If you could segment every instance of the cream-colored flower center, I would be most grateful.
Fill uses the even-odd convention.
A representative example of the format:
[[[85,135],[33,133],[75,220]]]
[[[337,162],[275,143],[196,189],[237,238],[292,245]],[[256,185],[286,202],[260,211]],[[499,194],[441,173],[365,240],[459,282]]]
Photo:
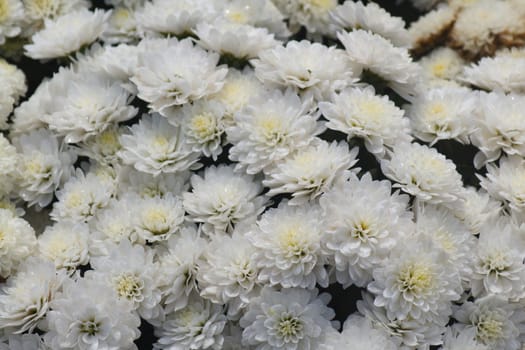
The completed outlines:
[[[243,12],[238,10],[229,10],[225,12],[226,17],[231,21],[236,23],[243,24],[247,22],[248,20],[247,14]]]
[[[503,333],[503,322],[499,320],[489,317],[492,315],[482,315],[478,320],[476,327],[476,336],[478,340],[485,344],[490,344],[502,337]]]
[[[487,270],[494,273],[498,274],[502,272],[509,268],[510,263],[509,263],[507,254],[501,251],[495,251],[485,257],[484,261],[484,265]]]
[[[166,208],[160,207],[155,207],[153,208],[147,209],[143,215],[143,224],[149,231],[155,235],[161,235],[167,233],[169,230],[168,220],[169,218],[169,214]]]
[[[76,191],[69,193],[65,201],[66,208],[67,207],[71,209],[77,208],[83,205],[84,201],[84,194],[80,191]]]
[[[168,151],[169,145],[169,140],[163,135],[157,135],[157,136],[153,138],[152,143],[153,146],[157,151],[162,152],[164,153]]]
[[[283,135],[283,125],[281,119],[277,116],[267,116],[259,120],[258,126],[261,133],[265,139],[269,142],[275,143],[279,143],[282,139]]]
[[[126,9],[127,8],[119,7],[121,8],[114,9],[112,15],[111,19],[111,23],[115,25],[115,27],[119,28],[123,28],[124,27],[129,23],[131,16],[130,10]]]
[[[385,110],[384,105],[381,101],[374,99],[369,99],[362,101],[359,103],[359,107],[361,111],[365,114],[366,119],[371,119],[375,121],[379,120],[381,118],[385,115]]]
[[[10,13],[10,9],[11,10],[9,6],[8,0],[0,0],[0,22],[5,20],[9,17]]]
[[[303,0],[304,4],[309,6],[314,7],[324,12],[328,11],[336,7],[337,3],[337,1],[333,0]]]
[[[447,117],[447,110],[445,106],[442,102],[434,102],[428,106],[427,111],[430,117],[434,118],[438,118],[441,119]]]
[[[425,264],[409,263],[400,271],[397,277],[397,280],[402,291],[404,292],[423,293],[427,291],[432,287],[433,283],[433,272],[431,268]]]
[[[42,173],[44,168],[42,160],[39,156],[36,156],[26,161],[24,165],[27,172],[32,175],[37,175]]]
[[[194,134],[200,139],[205,140],[211,137],[215,134],[216,130],[216,121],[213,115],[209,112],[205,112],[197,115],[192,118],[190,126]]]
[[[352,238],[364,242],[368,241],[369,237],[374,236],[374,232],[372,231],[371,226],[367,221],[361,220],[353,225],[350,229],[349,233]]]
[[[308,253],[304,238],[302,237],[303,233],[299,231],[297,227],[288,227],[281,232],[279,239],[281,248],[286,252],[296,257],[305,257]]]
[[[455,242],[453,241],[451,236],[449,232],[439,229],[435,234],[435,236],[438,242],[441,246],[444,251],[448,253],[452,253],[456,251],[457,249]]]
[[[80,333],[83,333],[92,336],[94,336],[99,333],[101,325],[101,322],[96,322],[95,318],[91,318],[80,323]]]
[[[285,316],[279,319],[278,325],[277,332],[280,337],[286,339],[294,338],[302,335],[303,328],[303,324],[301,320],[295,317],[291,316]]]
[[[431,71],[433,75],[434,76],[440,78],[444,78],[446,75],[448,68],[448,64],[449,63],[444,60],[440,60],[435,63],[431,66]]]
[[[120,297],[125,298],[129,300],[135,300],[139,299],[142,295],[142,290],[144,287],[144,283],[139,277],[134,274],[130,273],[125,273],[116,278],[116,290],[119,296]]]
[[[62,254],[68,250],[68,244],[64,240],[59,237],[58,237],[54,239],[47,245],[47,250],[49,255],[53,258],[55,258],[62,255]]]
[[[102,148],[102,152],[106,155],[112,155],[116,153],[121,147],[119,140],[119,136],[116,130],[109,129],[104,131],[97,136],[98,141]]]

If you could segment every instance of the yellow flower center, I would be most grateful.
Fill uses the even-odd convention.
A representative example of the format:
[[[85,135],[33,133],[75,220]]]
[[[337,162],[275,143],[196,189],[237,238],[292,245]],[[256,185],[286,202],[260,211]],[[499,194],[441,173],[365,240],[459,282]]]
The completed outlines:
[[[215,119],[211,113],[205,112],[206,113],[199,114],[193,117],[191,121],[191,129],[199,138],[204,139],[208,138],[214,134],[216,127]]]
[[[447,63],[442,60],[437,62],[431,67],[432,74],[436,77],[441,78],[443,78],[444,77],[447,71],[448,67]]]
[[[489,344],[492,343],[501,337],[503,332],[503,324],[501,321],[493,319],[489,317],[481,317],[476,326],[476,335],[478,340],[485,344]]]
[[[227,18],[233,22],[241,24],[243,24],[247,22],[248,18],[244,12],[236,10],[238,11],[227,11],[226,14]]]
[[[52,257],[54,258],[61,255],[65,252],[66,252],[68,248],[68,244],[63,240],[59,238],[55,239],[53,239],[50,243],[47,248],[47,250],[51,256]]]
[[[114,9],[111,19],[111,21],[117,28],[121,28],[126,26],[130,19],[130,15],[131,15],[129,10],[121,7],[121,8]]]
[[[260,130],[264,138],[268,141],[272,142],[277,143],[281,141],[282,131],[282,123],[279,117],[275,116],[268,116],[259,121],[259,126]]]
[[[83,203],[84,202],[84,198],[83,194],[79,191],[75,192],[73,192],[68,195],[65,203],[68,208],[76,208],[80,207]]]
[[[433,274],[431,268],[423,264],[411,263],[403,268],[400,272],[397,279],[402,291],[407,292],[412,292],[419,293],[424,292],[430,289],[433,283]]]
[[[329,11],[330,10],[336,7],[337,3],[337,1],[333,0],[306,0],[305,2],[311,6],[317,8],[323,12]]]
[[[126,273],[118,277],[116,281],[116,290],[119,296],[119,297],[128,299],[129,300],[133,300],[141,296],[142,290],[144,286],[143,281],[134,274],[130,273]]]
[[[104,149],[106,154],[113,154],[118,150],[121,148],[120,142],[119,141],[118,134],[116,130],[109,129],[104,131],[100,134],[98,135],[98,139],[99,143],[103,146]]]
[[[301,321],[297,318],[290,316],[285,316],[280,319],[278,324],[278,328],[277,332],[281,338],[287,338],[294,337],[300,334],[303,329],[303,325]]]
[[[8,0],[0,0],[0,21],[3,21],[7,19],[10,13],[10,9],[9,7]]]

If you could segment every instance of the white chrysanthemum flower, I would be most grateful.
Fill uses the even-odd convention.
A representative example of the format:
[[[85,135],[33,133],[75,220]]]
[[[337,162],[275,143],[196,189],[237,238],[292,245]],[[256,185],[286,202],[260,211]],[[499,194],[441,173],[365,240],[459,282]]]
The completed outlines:
[[[420,67],[412,61],[407,49],[394,46],[389,40],[371,32],[359,29],[349,33],[344,31],[337,34],[338,39],[344,46],[351,60],[355,64],[360,66],[364,73],[369,72],[385,80],[388,85],[397,93],[403,97],[407,97],[414,94],[420,78]]]
[[[410,38],[403,19],[399,17],[395,17],[378,5],[372,2],[365,5],[361,2],[345,1],[343,4],[339,5],[329,13],[337,29],[335,31],[345,30],[349,31],[358,28],[371,31],[384,37],[390,40],[394,45],[402,47],[409,47],[411,43]]]
[[[269,189],[266,196],[273,196],[283,193],[292,193],[292,198],[289,202],[290,205],[301,205],[309,201],[313,201],[318,198],[321,194],[329,190],[338,182],[346,180],[356,169],[348,170],[357,163],[357,159],[358,147],[349,151],[347,142],[342,141],[338,143],[334,141],[330,143],[320,140],[277,163],[275,168],[270,170],[262,184]]]
[[[488,164],[486,177],[477,176],[480,178],[480,185],[494,198],[501,201],[513,211],[520,213],[525,213],[525,160],[520,156],[508,156],[501,159],[498,166],[492,164]]]
[[[216,93],[210,96],[209,99],[216,101],[223,105],[225,109],[225,118],[230,124],[234,114],[239,111],[247,105],[251,99],[268,91],[267,87],[262,84],[255,76],[253,71],[249,68],[245,68],[242,72],[235,69],[230,68],[226,77],[222,88]]]
[[[259,350],[273,350],[284,349],[288,350],[317,349],[325,331],[332,328],[330,321],[335,315],[334,311],[326,306],[330,298],[326,293],[317,297],[317,290],[310,291],[298,288],[286,289],[279,291],[267,287],[262,290],[260,297],[253,298],[240,322],[240,326],[244,328],[242,336],[242,344],[246,346],[254,345]]]
[[[517,301],[525,296],[525,285],[522,283],[525,278],[525,269],[523,247],[520,243],[517,238],[519,234],[510,224],[501,219],[492,221],[486,225],[481,230],[479,241],[475,254],[474,273],[471,283],[473,297],[488,295],[498,295],[511,300]]]
[[[487,90],[497,90],[507,92],[523,93],[525,90],[525,52],[522,50],[514,50],[510,51],[504,51],[499,53],[493,57],[484,57],[479,61],[464,69],[461,80],[477,87]]]
[[[158,256],[159,270],[158,284],[162,293],[162,303],[166,315],[184,308],[188,303],[189,298],[193,291],[197,291],[197,281],[198,265],[201,259],[207,244],[206,240],[202,238],[194,227],[188,227],[182,230],[179,234],[170,238],[167,242],[167,252]]]
[[[14,65],[9,63],[4,59],[0,57],[0,79],[3,85],[10,96],[18,103],[19,98],[25,94],[27,90],[26,77],[22,70],[21,70]]]
[[[131,81],[137,85],[139,98],[149,103],[150,108],[164,115],[168,115],[170,108],[185,104],[217,92],[222,88],[223,81],[228,71],[224,66],[216,67],[220,56],[215,53],[209,53],[203,49],[194,45],[190,38],[179,41],[175,39],[166,39],[163,47],[156,50],[149,50],[139,54],[139,61]]]
[[[416,233],[421,236],[413,236],[412,239],[416,240],[420,239],[424,236],[433,241],[436,247],[442,250],[446,255],[448,260],[459,273],[460,277],[463,281],[470,281],[472,276],[473,271],[472,267],[474,260],[472,253],[476,248],[477,241],[466,226],[454,216],[452,212],[441,207],[429,205],[425,205],[417,208],[416,219]]]
[[[24,13],[24,7],[22,1],[18,0],[0,0],[0,44],[4,44],[7,38],[11,38],[16,36],[20,34],[23,24],[25,18]]]
[[[131,201],[131,213],[133,222],[134,230],[142,239],[149,243],[154,242],[167,240],[175,233],[179,231],[184,220],[184,211],[182,201],[168,192],[165,196],[161,197],[137,198],[129,197]]]
[[[438,152],[436,149],[415,143],[403,143],[396,146],[390,154],[390,159],[385,159],[381,160],[381,167],[385,175],[390,179],[398,183],[393,186],[400,188],[404,191],[412,195],[416,196],[419,200],[435,204],[456,202],[461,199],[461,195],[463,188],[461,176],[457,171],[453,162]]]
[[[43,258],[53,262],[57,269],[65,269],[72,274],[79,266],[87,264],[89,260],[88,242],[90,233],[88,225],[64,221],[55,224],[51,226],[47,226],[43,233],[38,238],[38,254]]]
[[[281,87],[292,87],[298,92],[312,92],[320,100],[326,100],[335,91],[339,91],[355,82],[354,75],[356,69],[352,64],[343,50],[338,49],[334,46],[330,47],[317,43],[304,40],[302,41],[290,41],[284,46],[279,46],[260,52],[258,59],[250,61],[255,68],[255,74],[261,81]]]
[[[500,157],[502,151],[509,155],[516,155],[525,156],[525,97],[522,95],[511,94],[506,96],[502,93],[495,92],[491,93],[482,93],[479,98],[479,116],[475,120],[475,130],[471,136],[471,141],[473,145],[480,148],[474,159],[474,164],[476,168],[480,168],[487,163],[494,161]]]
[[[116,245],[109,246],[108,255],[95,257],[90,260],[90,264],[94,271],[86,271],[86,278],[91,278],[100,281],[114,289],[118,298],[129,302],[134,310],[137,310],[140,316],[147,320],[159,318],[162,313],[160,305],[161,295],[157,285],[158,273],[158,268],[157,264],[153,262],[154,251],[148,248],[137,245],[132,245],[129,241],[125,240]]]
[[[312,100],[303,101],[289,88],[283,93],[278,90],[263,95],[252,101],[241,111],[234,115],[235,124],[226,130],[228,142],[234,144],[229,153],[230,159],[237,162],[236,170],[245,169],[248,174],[255,174],[263,170],[268,170],[274,166],[274,162],[283,159],[294,151],[307,146],[324,130],[324,125],[318,122],[316,116],[309,113],[312,107]]]
[[[124,163],[129,165],[133,165],[135,169],[149,174],[158,175],[162,173],[167,173],[182,172],[186,170],[198,168],[199,164],[195,164],[198,160],[200,154],[192,150],[190,145],[185,142],[185,137],[183,129],[172,125],[168,123],[167,119],[157,114],[150,115],[143,115],[139,122],[130,127],[130,134],[123,134],[120,138],[122,149],[117,153]]]
[[[298,32],[302,26],[306,27],[307,32],[318,34],[334,34],[330,25],[330,19],[329,12],[336,8],[338,1],[336,0],[272,0],[273,2],[278,8],[288,19],[290,29],[294,32]]]
[[[365,146],[368,151],[379,157],[384,156],[386,149],[392,149],[397,142],[410,142],[412,138],[410,134],[409,119],[403,117],[404,112],[385,96],[376,95],[373,87],[369,86],[364,88],[356,88],[346,89],[332,97],[333,102],[319,102],[319,108],[323,115],[328,121],[327,128],[347,133],[349,139],[356,137],[363,138]]]
[[[147,1],[142,8],[138,9],[135,14],[136,19],[139,30],[143,36],[158,35],[167,35],[184,37],[191,33],[198,23],[210,21],[216,15],[213,10],[213,3],[206,0],[183,0],[179,1],[165,0],[155,0],[151,2]]]
[[[59,136],[63,136],[66,143],[76,143],[80,141],[85,141],[88,137],[96,135],[117,123],[129,120],[137,114],[138,109],[128,105],[132,97],[127,91],[122,88],[118,82],[114,82],[100,75],[88,73],[74,75],[75,79],[68,81],[63,90],[55,95],[53,108],[42,116],[42,120]]]
[[[199,100],[192,104],[186,104],[178,111],[174,114],[170,115],[168,119],[173,125],[182,125],[186,136],[186,142],[192,147],[193,151],[201,153],[207,157],[212,157],[215,161],[222,152],[222,146],[225,142],[223,135],[225,131],[226,123],[225,116],[225,109],[219,102],[211,100]]]
[[[389,181],[373,181],[370,174],[366,174],[360,179],[352,176],[349,181],[335,187],[320,198],[320,204],[322,209],[326,232],[323,237],[323,242],[334,266],[337,281],[346,287],[353,283],[359,286],[364,286],[371,281],[373,268],[380,266],[387,257],[390,250],[408,234],[413,231],[412,214],[407,210],[408,204],[408,196],[396,193],[391,196],[392,188]]]
[[[280,44],[266,28],[257,28],[247,24],[241,24],[232,22],[222,19],[218,19],[210,23],[206,22],[198,23],[194,31],[199,39],[198,44],[205,48],[217,52],[222,56],[228,58],[233,58],[239,60],[247,60],[257,57],[262,50],[270,49]]]
[[[408,31],[412,43],[411,47],[413,52],[421,54],[426,52],[431,47],[435,46],[438,41],[444,36],[448,34],[448,32],[453,25],[456,19],[456,10],[449,6],[441,6],[421,16],[415,21],[411,23]]]
[[[248,239],[258,249],[253,257],[257,267],[260,268],[258,280],[271,286],[279,285],[285,288],[297,287],[313,289],[317,283],[322,286],[328,286],[328,274],[324,266],[327,262],[327,256],[321,243],[324,230],[319,207],[311,204],[307,204],[300,206],[291,206],[282,201],[278,208],[268,210],[247,234]]]
[[[54,20],[46,19],[44,28],[32,36],[32,43],[24,46],[25,54],[34,59],[48,59],[62,57],[66,56],[97,40],[105,29],[110,13],[97,9],[92,12],[84,8],[63,15]]]
[[[98,348],[136,350],[137,348],[132,342],[140,336],[139,328],[140,320],[139,316],[133,312],[129,303],[118,299],[114,290],[106,284],[98,281],[83,278],[75,280],[66,280],[63,285],[62,293],[57,294],[51,304],[51,310],[47,315],[47,327],[48,331],[44,336],[45,343],[51,348],[58,350],[80,349],[85,350],[92,349],[94,345]]]
[[[7,277],[15,271],[20,263],[33,254],[36,248],[36,241],[35,232],[28,222],[15,216],[12,212],[7,209],[0,209],[0,227],[3,227],[0,231],[0,276]]]
[[[491,349],[506,350],[520,350],[522,343],[521,338],[525,327],[523,323],[523,312],[519,304],[512,304],[498,296],[490,295],[485,297],[477,299],[473,302],[466,301],[454,314],[454,318],[462,324],[455,324],[459,326],[462,332],[470,330],[474,330],[475,334],[475,340]]]
[[[342,332],[334,337],[330,337],[328,340],[327,349],[331,349],[335,350],[340,349],[357,349],[380,350],[396,350],[398,349],[397,345],[384,330],[374,328],[374,324],[369,319],[353,314],[344,323]]]
[[[357,307],[360,313],[372,321],[374,327],[382,329],[391,336],[390,339],[395,342],[400,350],[412,350],[421,347],[426,350],[430,345],[441,345],[445,326],[430,322],[421,322],[418,319],[406,318],[402,320],[390,317],[391,316],[384,307],[377,307],[374,303],[373,297],[367,293],[363,293],[363,299],[357,302]]]
[[[482,56],[492,55],[497,48],[501,46],[518,46],[523,44],[523,37],[525,34],[525,27],[523,24],[523,18],[525,15],[525,8],[520,1],[488,0],[480,0],[475,2],[470,6],[465,7],[460,13],[455,22],[450,32],[451,46],[460,49],[464,55],[474,58],[478,58]]]
[[[473,131],[472,120],[476,110],[478,101],[478,95],[470,90],[463,88],[437,88],[424,92],[413,99],[411,105],[408,106],[407,113],[410,119],[412,128],[416,137],[432,145],[440,140],[444,140],[453,139],[465,144],[469,142],[469,136]]]
[[[192,191],[183,194],[184,208],[189,215],[189,220],[202,224],[203,231],[208,234],[231,232],[236,224],[242,222],[254,222],[259,214],[265,209],[266,199],[260,195],[263,189],[260,182],[254,181],[253,177],[248,175],[235,173],[231,166],[221,165],[217,167],[213,166],[206,168],[202,176],[194,175],[191,178]]]
[[[19,196],[30,205],[38,204],[39,207],[44,207],[52,201],[55,190],[69,178],[73,172],[73,164],[76,159],[76,157],[72,151],[66,148],[60,150],[57,138],[50,131],[40,129],[21,136],[13,141],[19,152],[19,164],[17,169],[19,192]]]
[[[106,43],[111,44],[117,44],[134,42],[136,40],[140,37],[137,24],[136,15],[137,12],[125,7],[115,7],[112,11],[105,30],[101,35],[101,39]]]
[[[486,192],[482,189],[478,190],[472,187],[466,187],[463,196],[464,200],[462,205],[461,205],[454,211],[454,215],[460,219],[465,224],[466,224],[472,234],[478,234],[483,226],[489,221],[497,217],[501,211],[501,203],[493,198]]]
[[[156,330],[155,334],[159,338],[154,345],[154,349],[204,349],[221,350],[224,339],[222,333],[226,322],[226,318],[223,314],[222,306],[196,296],[191,298],[187,306],[180,310],[168,315],[166,321]]]
[[[128,85],[128,80],[132,75],[138,63],[138,55],[141,49],[137,46],[124,44],[120,44],[116,46],[110,46],[108,45],[102,46],[95,44],[86,55],[78,55],[78,60],[77,65],[80,70],[85,70],[108,76],[110,79],[119,81],[125,89],[136,94],[136,87],[130,83]]]
[[[431,52],[431,53],[421,58],[418,62],[422,68],[427,83],[431,85],[434,84],[447,83],[442,80],[451,81],[455,81],[462,71],[465,64],[465,62],[455,50],[447,47],[439,47]]]
[[[4,342],[0,343],[0,349],[3,350],[49,350],[49,348],[43,343],[43,339],[37,334],[26,334],[16,335],[12,334]]]
[[[50,214],[51,218],[55,221],[71,220],[77,222],[89,222],[98,210],[106,206],[116,191],[116,183],[112,181],[101,181],[97,175],[90,171],[86,176],[82,170],[77,169],[74,177],[65,183],[61,190],[57,191],[56,195],[59,200],[53,204],[53,209]]]
[[[483,344],[476,341],[476,334],[475,329],[471,328],[461,331],[455,330],[457,329],[447,328],[443,338],[443,346],[438,349],[441,350],[490,350],[490,348]]]
[[[285,17],[278,9],[271,0],[229,0],[225,2],[219,1],[214,3],[216,12],[219,16],[231,22],[239,24],[246,24],[261,28],[267,28],[270,32],[275,34],[279,38],[288,38],[291,34],[284,21]]]
[[[54,267],[53,263],[36,258],[30,257],[21,265],[19,270],[16,275],[11,276],[3,286],[0,295],[0,328],[8,334],[20,334],[27,331],[32,332],[46,315],[50,307],[49,303],[53,300],[55,294],[61,286],[66,276],[65,271],[57,272]]]
[[[250,300],[258,290],[259,285],[257,281],[258,273],[258,269],[253,258],[256,252],[256,248],[240,232],[236,231],[232,236],[220,235],[214,236],[210,244],[207,246],[202,258],[203,260],[199,265],[199,269],[197,277],[201,296],[217,304],[224,304],[228,303],[228,316],[232,317],[238,313],[244,307],[249,304]]]
[[[164,197],[170,193],[176,196],[180,196],[181,194],[189,189],[189,181],[191,174],[189,171],[180,173],[162,173],[156,176],[138,171],[130,167],[124,167],[120,169],[119,178],[119,188],[118,197],[123,198],[127,196],[131,193],[137,193],[141,198]]]
[[[447,255],[436,247],[432,242],[421,237],[420,239],[407,240],[404,244],[395,247],[390,253],[389,258],[385,260],[384,266],[374,269],[373,274],[374,280],[366,288],[375,295],[374,305],[385,308],[389,319],[408,320],[412,319],[422,323],[427,322],[443,325],[447,323],[452,312],[451,302],[459,299],[462,291],[460,278],[455,266],[447,262]]]
[[[133,203],[136,198],[133,196],[126,196],[117,200],[111,200],[106,207],[98,211],[94,217],[90,220],[91,233],[89,237],[89,251],[91,256],[108,255],[108,248],[113,244],[117,244],[123,240],[128,240],[133,243],[145,244],[144,239],[136,233],[134,222],[134,217],[132,214]]]

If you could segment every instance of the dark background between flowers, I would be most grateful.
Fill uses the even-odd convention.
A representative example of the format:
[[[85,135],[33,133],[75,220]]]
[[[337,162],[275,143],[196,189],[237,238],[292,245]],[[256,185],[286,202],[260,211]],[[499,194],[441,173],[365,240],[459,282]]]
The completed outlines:
[[[448,158],[454,161],[465,185],[479,187],[479,181],[475,175],[475,170],[472,163],[473,157],[477,150],[473,146],[460,144],[454,141],[440,141],[434,147]],[[331,293],[332,299],[329,305],[335,310],[337,320],[343,324],[347,317],[356,311],[356,302],[361,299],[362,289],[354,286],[344,289],[338,284],[333,284],[326,288],[319,288],[321,292]],[[44,78],[52,76],[54,72],[58,71],[59,65],[55,60],[44,63],[32,60],[27,57],[23,57],[14,62],[26,75],[28,87],[26,98],[30,96]],[[418,18],[422,14],[407,1],[401,3],[397,0],[376,0],[377,3],[394,15],[402,17],[408,24]],[[362,172],[369,171],[375,179],[386,179],[382,173],[378,163],[372,154],[368,153],[359,140],[351,140],[351,146],[359,146],[359,161],[356,166],[360,167]],[[153,333],[153,328],[143,320],[140,328],[142,336],[135,342],[139,349],[151,349],[156,339]],[[203,159],[202,163],[206,166],[221,163],[230,163],[228,156],[229,147],[227,147],[215,163],[210,159]],[[339,132],[328,130],[320,136],[324,139],[329,141],[336,140],[344,140],[346,135]],[[147,105],[137,98],[132,102],[143,112],[147,112]],[[94,7],[109,9],[101,0],[93,0]],[[304,30],[295,35],[292,39],[299,40],[305,38]],[[275,207],[284,196],[277,196],[273,201]],[[392,91],[385,89],[383,93],[392,95]],[[391,96],[397,102],[395,96]],[[345,1],[339,0],[340,4]],[[133,119],[129,124],[134,123]]]

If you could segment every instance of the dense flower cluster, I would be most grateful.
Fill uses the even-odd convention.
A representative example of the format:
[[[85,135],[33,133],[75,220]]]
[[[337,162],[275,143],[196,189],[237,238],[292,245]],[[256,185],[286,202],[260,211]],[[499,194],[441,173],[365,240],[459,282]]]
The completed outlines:
[[[0,0],[0,54],[0,111],[0,350],[137,350],[145,323],[154,330],[147,348],[173,350],[335,350],[342,349],[399,350],[522,350],[525,339],[525,10],[523,0],[405,0],[426,13],[409,25],[372,2],[324,0],[105,0]],[[355,313],[343,314],[330,294],[336,284],[343,290],[360,290]],[[24,73],[27,64],[57,68],[35,84]],[[467,160],[458,159],[454,151],[468,149]]]

